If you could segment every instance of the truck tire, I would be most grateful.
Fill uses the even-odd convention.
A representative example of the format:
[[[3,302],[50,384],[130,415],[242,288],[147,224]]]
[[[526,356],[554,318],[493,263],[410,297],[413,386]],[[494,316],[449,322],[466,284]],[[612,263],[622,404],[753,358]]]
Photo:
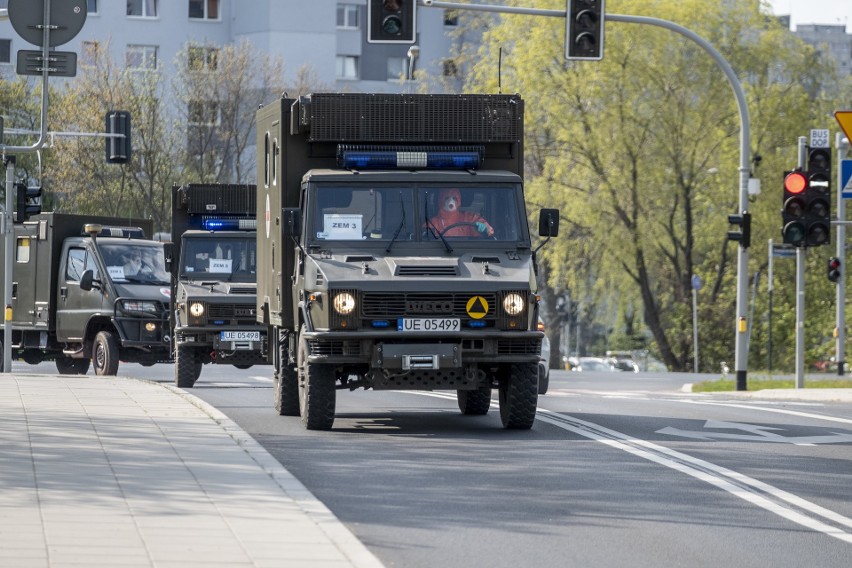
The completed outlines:
[[[283,416],[300,416],[299,390],[299,383],[297,370],[287,364],[288,356],[286,342],[279,341],[276,365],[274,372],[274,406],[277,413]]]
[[[56,358],[55,362],[58,372],[63,375],[70,375],[74,374],[81,375],[85,375],[88,371],[90,367],[90,360],[85,358],[77,359],[61,355]]]
[[[92,363],[96,375],[103,376],[111,376],[116,375],[119,365],[119,352],[118,343],[113,333],[105,330],[98,333],[95,337],[92,350]]]
[[[301,420],[307,430],[330,430],[334,420],[336,401],[336,394],[334,368],[328,365],[307,362],[309,351],[307,340],[300,338],[298,357],[298,397]]]
[[[192,388],[200,376],[201,372],[202,364],[197,354],[195,349],[185,347],[177,346],[175,356],[175,385],[180,388]]]
[[[491,402],[491,393],[492,389],[490,387],[481,387],[476,390],[457,390],[457,396],[459,408],[464,415],[487,415]]]
[[[534,423],[538,396],[538,367],[536,363],[525,363],[511,366],[508,377],[501,381],[499,388],[499,402],[501,419],[504,429],[530,429]]]

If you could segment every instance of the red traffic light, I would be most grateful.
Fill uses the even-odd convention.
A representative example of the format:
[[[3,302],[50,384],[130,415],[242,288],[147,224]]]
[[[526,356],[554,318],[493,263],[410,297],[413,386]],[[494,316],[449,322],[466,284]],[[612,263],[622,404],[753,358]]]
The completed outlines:
[[[807,186],[807,179],[803,173],[794,171],[787,175],[784,180],[784,187],[787,192],[797,194],[805,190]]]
[[[828,279],[832,282],[838,282],[841,276],[841,262],[839,258],[835,257],[831,257],[828,262]]]

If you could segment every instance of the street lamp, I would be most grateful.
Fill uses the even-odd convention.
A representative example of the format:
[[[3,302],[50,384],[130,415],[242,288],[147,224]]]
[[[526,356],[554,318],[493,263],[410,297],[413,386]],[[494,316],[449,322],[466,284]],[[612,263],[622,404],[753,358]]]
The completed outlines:
[[[407,56],[409,60],[408,69],[407,80],[411,82],[414,78],[414,71],[415,61],[418,57],[420,53],[420,49],[418,45],[413,45],[409,47],[407,52]]]

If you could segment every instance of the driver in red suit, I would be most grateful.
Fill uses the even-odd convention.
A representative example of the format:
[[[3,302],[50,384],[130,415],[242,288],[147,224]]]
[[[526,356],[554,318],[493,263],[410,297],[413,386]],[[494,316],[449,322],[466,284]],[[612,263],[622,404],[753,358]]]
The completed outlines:
[[[439,212],[429,220],[429,228],[447,237],[476,237],[484,235],[493,236],[494,230],[483,217],[472,211],[461,211],[461,198],[460,191],[454,187],[440,190],[438,197]],[[454,227],[451,226],[462,223]]]

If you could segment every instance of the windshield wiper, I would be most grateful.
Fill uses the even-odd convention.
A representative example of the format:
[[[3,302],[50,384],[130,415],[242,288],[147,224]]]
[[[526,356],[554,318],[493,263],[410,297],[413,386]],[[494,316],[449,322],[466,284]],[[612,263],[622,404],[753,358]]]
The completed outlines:
[[[428,214],[428,195],[425,202],[424,212],[425,216],[425,222],[428,230],[432,233],[435,238],[440,238],[444,245],[448,253],[452,253],[453,250],[446,239],[444,237],[432,223],[430,222]]]
[[[397,228],[393,236],[386,249],[386,253],[390,252],[393,245],[399,234],[405,225],[406,219],[405,209],[404,204],[402,200],[402,195],[400,191],[400,205],[402,209],[402,216],[400,224]]]

